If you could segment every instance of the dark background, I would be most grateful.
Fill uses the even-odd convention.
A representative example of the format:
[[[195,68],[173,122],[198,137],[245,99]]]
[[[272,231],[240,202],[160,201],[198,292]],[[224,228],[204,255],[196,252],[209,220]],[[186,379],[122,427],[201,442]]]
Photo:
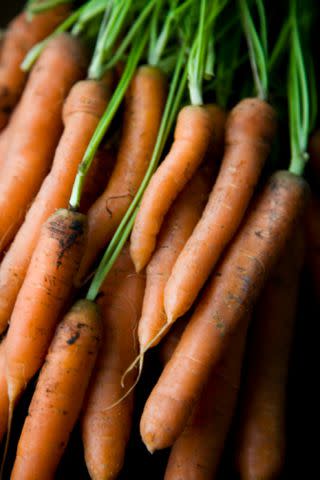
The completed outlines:
[[[317,325],[320,311],[308,280],[308,276],[304,274],[302,280],[302,286],[300,294],[299,307],[294,344],[292,354],[288,388],[287,423],[287,446],[286,465],[281,479],[299,479],[303,480],[319,478],[317,453],[319,442],[318,438],[319,418],[318,412],[319,398],[317,383],[319,378],[318,371],[319,362],[318,357]],[[140,384],[137,393],[137,407],[132,438],[128,449],[125,468],[120,479],[129,480],[137,478],[155,480],[162,479],[168,452],[160,452],[151,457],[146,451],[139,438],[138,422],[145,399],[160,371],[156,356],[152,354],[146,363],[147,367],[144,383]],[[84,465],[78,426],[71,438],[68,448],[57,473],[57,480],[71,479],[88,480],[88,476]],[[23,418],[26,414],[32,389],[31,385],[17,410],[14,425],[14,432],[8,469],[12,461],[16,442],[18,438]],[[0,28],[4,27],[9,19],[19,11],[25,2],[18,0],[1,0],[0,13]],[[232,457],[230,453],[232,442],[232,437],[227,442],[224,458],[221,467],[220,480],[232,480],[237,478],[232,469]],[[8,472],[4,479],[10,478]]]

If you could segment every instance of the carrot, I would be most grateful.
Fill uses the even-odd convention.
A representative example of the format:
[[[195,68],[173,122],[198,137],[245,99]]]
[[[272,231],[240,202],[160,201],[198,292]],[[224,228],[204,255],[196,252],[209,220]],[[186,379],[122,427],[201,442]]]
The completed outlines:
[[[149,451],[171,446],[183,430],[193,407],[199,397],[202,387],[208,379],[211,370],[218,362],[231,334],[239,323],[240,319],[250,311],[262,288],[266,277],[273,266],[304,206],[307,190],[307,183],[300,177],[285,171],[279,171],[271,177],[235,239],[214,274],[172,358],[165,368],[158,382],[147,401],[141,420],[141,435]]]
[[[47,11],[34,16],[29,21],[25,12],[18,15],[9,25],[4,35],[0,58],[0,131],[6,124],[12,110],[15,106],[23,90],[27,77],[27,73],[22,70],[20,66],[26,54],[35,44],[43,39],[52,32],[65,17],[70,9],[66,4],[58,6]]]
[[[140,351],[143,352],[149,347],[152,340],[166,323],[167,320],[164,309],[164,289],[174,263],[200,217],[208,197],[211,184],[212,174],[209,168],[201,168],[190,181],[179,195],[172,205],[162,226],[157,244],[156,249],[146,269],[146,288],[143,303],[142,313],[139,323],[138,332]],[[154,346],[160,341],[160,337],[151,345]]]
[[[18,445],[15,462],[11,476],[11,480],[20,479],[28,480],[43,479],[53,479],[55,470],[59,462],[75,423],[79,416],[85,393],[96,358],[101,335],[101,323],[99,311],[94,303],[86,300],[81,300],[76,303],[63,319],[56,332],[44,365],[40,374]]]
[[[189,309],[226,246],[235,234],[244,215],[259,178],[262,168],[270,150],[271,142],[275,132],[275,111],[265,102],[256,98],[247,98],[238,103],[230,113],[226,127],[226,144],[224,156],[218,177],[214,185],[207,204],[202,216],[174,265],[169,279],[166,286],[164,297],[165,309],[169,322],[173,321]]]
[[[263,291],[256,309],[249,342],[248,361],[248,368],[244,379],[242,401],[239,415],[238,440],[236,449],[237,467],[243,480],[259,479],[264,480],[278,478],[284,465],[286,436],[285,425],[287,379],[290,353],[293,336],[298,295],[299,279],[304,253],[302,235],[296,235],[287,243],[285,251]]]
[[[105,109],[110,93],[110,78],[100,82],[88,80],[78,82],[72,89],[66,100],[63,110],[64,131],[58,145],[51,170],[45,179],[24,220],[0,267],[0,300],[1,304],[0,317],[0,331],[3,330],[11,315],[15,302],[28,268],[32,254],[36,245],[42,225],[57,208],[67,208],[69,198],[78,166],[100,119]]]
[[[88,214],[88,237],[87,246],[77,279],[78,283],[82,283],[94,261],[112,236],[135,195],[142,181],[149,164],[156,140],[166,98],[166,83],[165,78],[159,69],[149,66],[141,66],[137,71],[132,81],[126,98],[125,113],[123,122],[124,126],[115,167],[107,186],[103,193],[90,208]]]
[[[111,176],[115,164],[116,154],[115,146],[109,146],[98,149],[95,155],[89,171],[85,178],[83,190],[81,195],[80,208],[80,212],[87,213],[89,209],[97,199],[103,192]]]
[[[174,141],[168,154],[152,178],[144,194],[140,205],[131,236],[131,255],[137,271],[141,270],[148,262],[155,248],[157,237],[165,215],[178,194],[192,177],[194,173],[203,160],[216,124],[221,125],[220,117],[226,115],[219,107],[207,109],[201,106],[188,105],[181,110],[178,116],[175,131]]]
[[[7,390],[7,386],[5,364],[5,340],[3,339],[0,344],[0,443],[5,433],[7,428],[8,413],[9,407],[9,402]]]
[[[306,248],[306,263],[307,271],[310,277],[315,300],[319,303],[320,299],[320,199],[313,192],[312,197],[307,209],[305,220]]]
[[[6,340],[6,363],[8,390],[10,402],[13,407],[28,382],[42,365],[53,334],[62,309],[71,292],[73,279],[78,268],[85,244],[85,215],[75,212],[62,209],[54,213],[43,226],[39,240],[32,257],[25,279],[21,288],[14,307]]]
[[[52,40],[42,54],[32,72],[20,102],[14,125],[14,132],[11,132],[10,145],[7,151],[7,158],[3,167],[0,183],[0,250],[6,247],[15,234],[23,219],[28,206],[36,194],[51,164],[56,146],[60,137],[62,126],[61,113],[63,101],[73,84],[84,75],[85,57],[83,47],[78,40],[66,34],[62,34]]]
[[[215,478],[234,412],[240,386],[240,376],[248,321],[245,317],[231,338],[228,347],[219,363],[213,371],[190,418],[186,427],[173,446],[169,458],[164,478],[166,480],[210,480]]]
[[[91,478],[95,480],[106,480],[115,478],[123,466],[125,449],[130,433],[133,404],[133,397],[132,393],[112,408],[108,408],[124,395],[121,386],[121,378],[125,369],[137,353],[136,329],[141,310],[145,283],[144,276],[136,274],[129,253],[129,248],[125,247],[102,287],[101,296],[98,302],[101,307],[104,327],[103,347],[100,351],[94,373],[89,387],[82,420],[82,435],[86,464]]]

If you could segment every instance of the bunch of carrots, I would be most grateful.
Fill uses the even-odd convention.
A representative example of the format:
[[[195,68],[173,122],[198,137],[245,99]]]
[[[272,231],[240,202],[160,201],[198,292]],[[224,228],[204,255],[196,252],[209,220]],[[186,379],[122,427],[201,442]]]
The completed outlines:
[[[280,476],[286,460],[287,385],[302,273],[306,271],[316,299],[320,299],[320,130],[316,131],[317,107],[316,71],[310,43],[316,6],[310,1],[286,0],[270,36],[271,11],[264,0],[128,0],[29,0],[22,11],[6,28],[0,42],[0,408],[1,479],[46,480],[63,478],[63,464],[75,441],[82,445],[74,461],[85,464],[81,473],[67,477],[100,480],[136,477],[126,466],[126,451],[134,424],[139,421],[141,439],[133,439],[150,452],[170,448],[162,461],[160,478],[167,480],[199,480],[226,479],[222,460],[228,444],[234,471],[243,480],[271,480]]]

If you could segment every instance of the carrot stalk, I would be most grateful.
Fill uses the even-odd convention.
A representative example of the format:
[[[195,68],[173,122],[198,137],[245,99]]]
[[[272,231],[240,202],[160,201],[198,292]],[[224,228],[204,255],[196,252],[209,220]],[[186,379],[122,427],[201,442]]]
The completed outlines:
[[[170,446],[182,432],[204,384],[208,379],[211,370],[218,362],[230,336],[243,316],[248,313],[259,294],[269,273],[304,207],[307,190],[306,181],[288,172],[282,171],[273,175],[270,179],[214,274],[196,310],[183,335],[178,347],[152,392],[145,406],[141,421],[141,435],[149,451]]]
[[[53,340],[44,366],[41,371],[29,409],[29,413],[24,424],[18,445],[14,466],[11,475],[12,480],[22,479],[31,480],[38,478],[53,479],[55,471],[68,441],[71,432],[79,416],[84,397],[95,362],[101,337],[101,321],[99,311],[96,305],[86,300],[81,300],[76,303],[66,315],[58,327]]]

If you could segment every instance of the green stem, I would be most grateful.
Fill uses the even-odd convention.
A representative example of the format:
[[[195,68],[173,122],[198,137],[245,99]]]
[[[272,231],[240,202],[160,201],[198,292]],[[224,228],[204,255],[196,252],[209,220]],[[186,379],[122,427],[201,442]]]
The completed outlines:
[[[106,64],[105,68],[108,69],[112,68],[122,57],[135,36],[145,21],[152,11],[156,4],[157,4],[158,0],[150,0],[142,11],[138,18],[136,19],[131,28],[126,35],[124,39],[114,55],[112,57],[110,61]]]
[[[80,34],[84,29],[87,23],[91,21],[92,19],[101,14],[105,11],[106,5],[106,1],[108,0],[95,0],[95,1],[91,8],[87,10],[85,10],[74,25],[71,33],[76,36]]]
[[[203,105],[202,88],[202,83],[204,75],[206,51],[207,47],[207,40],[205,37],[205,26],[207,6],[207,0],[201,0],[200,7],[199,27],[197,35],[191,51],[188,66],[189,91],[191,104],[194,105]]]
[[[101,142],[117,111],[132,78],[147,42],[149,32],[147,28],[142,37],[136,39],[132,46],[130,54],[124,71],[120,81],[109,103],[107,108],[98,125],[93,135],[78,169],[70,199],[70,208],[77,210],[79,208],[82,190],[86,174],[89,170],[95,154]]]
[[[28,5],[27,9],[30,13],[35,14],[51,9],[55,7],[64,4],[71,3],[74,1],[72,0],[47,0],[40,3],[35,2],[31,2],[30,5]]]
[[[162,119],[156,143],[148,169],[138,191],[107,248],[93,279],[87,295],[88,300],[89,299],[94,301],[106,276],[110,270],[122,248],[118,245],[124,245],[130,234],[139,205],[145,190],[153,174],[157,167],[167,139],[177,114],[186,85],[187,79],[187,68],[181,76],[181,72],[184,60],[184,51],[181,49],[176,65],[175,71],[171,83],[168,97]]]

